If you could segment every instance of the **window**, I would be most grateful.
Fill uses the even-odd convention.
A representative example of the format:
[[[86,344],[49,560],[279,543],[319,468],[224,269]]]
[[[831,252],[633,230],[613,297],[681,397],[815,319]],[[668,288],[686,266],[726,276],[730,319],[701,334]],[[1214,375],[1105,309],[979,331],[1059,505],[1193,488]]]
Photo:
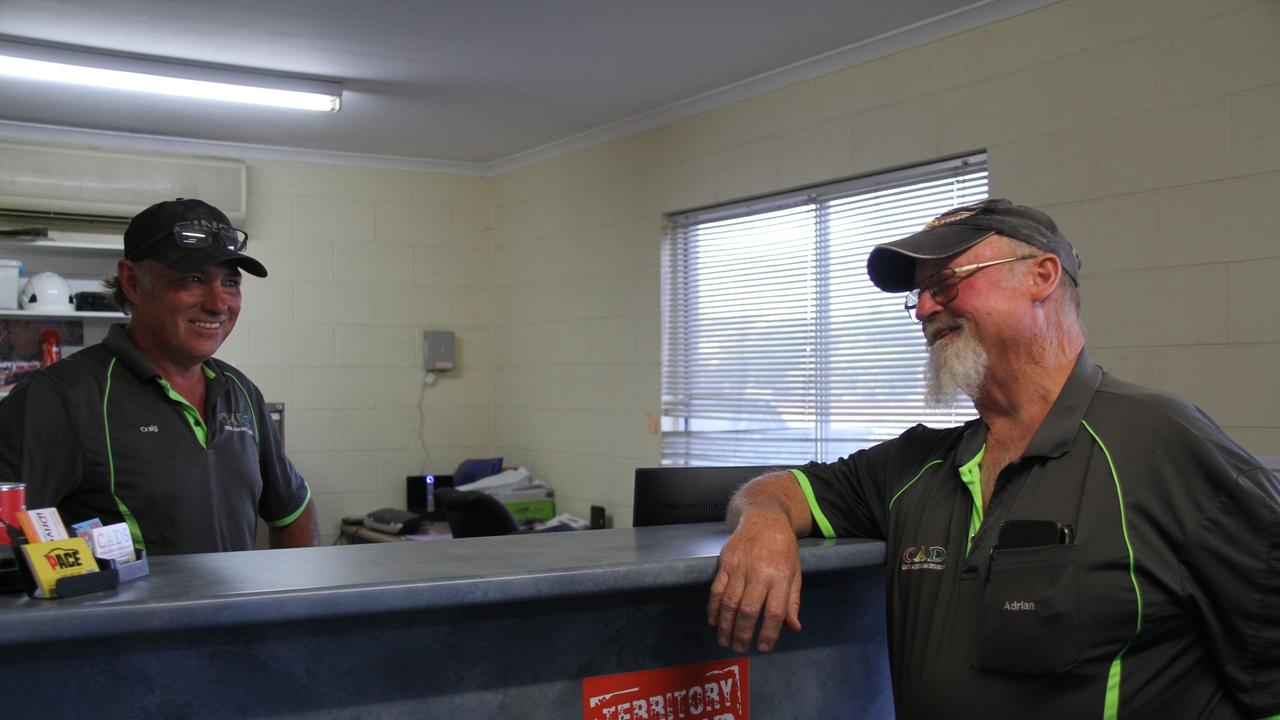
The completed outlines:
[[[866,257],[875,245],[904,237],[949,208],[987,197],[986,155],[981,154],[736,204],[670,216],[663,249],[663,358],[662,375],[663,463],[673,465],[798,465],[812,459],[831,460],[897,435],[917,422],[938,426],[956,425],[977,415],[966,399],[945,410],[925,407],[923,368],[927,354],[920,328],[903,312],[903,296],[882,293],[865,275]]]

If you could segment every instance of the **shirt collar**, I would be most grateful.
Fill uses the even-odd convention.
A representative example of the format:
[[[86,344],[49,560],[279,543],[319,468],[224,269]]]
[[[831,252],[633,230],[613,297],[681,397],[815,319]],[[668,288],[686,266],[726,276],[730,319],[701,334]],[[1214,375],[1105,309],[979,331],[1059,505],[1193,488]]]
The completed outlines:
[[[1102,375],[1101,369],[1094,365],[1082,349],[1068,378],[1049,412],[1028,444],[1023,456],[1059,457],[1070,450]]]
[[[1102,376],[1101,368],[1093,364],[1082,348],[1069,376],[1050,410],[1029,442],[1022,456],[1059,457],[1070,450],[1084,416]],[[956,451],[956,464],[961,465],[970,460],[985,446],[987,427],[980,418],[971,423],[962,437]]]
[[[104,347],[120,360],[123,365],[132,373],[141,380],[157,379],[162,378],[153,365],[131,340],[127,333],[127,326],[123,324],[112,324],[103,342]],[[201,366],[207,379],[214,379],[219,375],[210,360],[206,360]]]

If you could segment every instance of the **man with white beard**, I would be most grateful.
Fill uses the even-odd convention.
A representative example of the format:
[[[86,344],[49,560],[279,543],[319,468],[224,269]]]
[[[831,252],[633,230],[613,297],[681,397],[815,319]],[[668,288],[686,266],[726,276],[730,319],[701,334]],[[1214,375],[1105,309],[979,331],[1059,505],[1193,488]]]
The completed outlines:
[[[1197,408],[1180,398],[1117,380],[1089,361],[1078,316],[1079,257],[1047,214],[1003,199],[948,210],[914,235],[873,249],[867,265],[870,278],[882,291],[909,292],[905,305],[926,336],[931,401],[946,402],[960,392],[971,397],[980,417],[955,429],[910,428],[899,437],[841,459],[756,478],[735,495],[726,520],[733,532],[722,551],[707,610],[721,645],[743,653],[760,627],[756,649],[771,651],[783,625],[798,633],[801,578],[796,537],[870,537],[886,541],[890,669],[898,718],[1280,718],[1280,481]]]

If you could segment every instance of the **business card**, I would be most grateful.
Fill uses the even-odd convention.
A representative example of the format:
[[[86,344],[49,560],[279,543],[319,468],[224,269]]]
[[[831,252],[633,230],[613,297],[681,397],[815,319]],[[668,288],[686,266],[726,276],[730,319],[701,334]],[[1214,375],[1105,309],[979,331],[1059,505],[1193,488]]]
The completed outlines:
[[[135,561],[136,557],[129,528],[126,523],[117,523],[111,525],[90,529],[86,538],[94,556],[106,560],[114,560],[118,563],[123,564]]]
[[[27,510],[19,514],[19,522],[28,541],[32,543],[54,540],[66,539],[69,537],[65,526],[56,508],[50,507],[37,509]]]
[[[56,583],[62,578],[97,572],[98,568],[88,545],[83,538],[76,537],[24,545],[20,546],[26,560],[35,580],[36,587],[35,598],[51,598],[56,597],[55,591]]]

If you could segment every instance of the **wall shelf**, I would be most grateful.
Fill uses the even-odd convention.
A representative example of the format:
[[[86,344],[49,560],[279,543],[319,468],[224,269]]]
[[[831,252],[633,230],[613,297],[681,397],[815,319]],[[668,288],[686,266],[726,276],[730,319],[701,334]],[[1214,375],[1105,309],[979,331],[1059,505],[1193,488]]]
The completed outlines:
[[[45,240],[20,240],[0,238],[0,250],[16,252],[24,252],[46,254],[72,254],[82,256],[123,257],[123,246],[92,243]]]
[[[65,313],[41,313],[25,311],[20,309],[0,309],[0,318],[7,319],[18,319],[35,321],[50,320],[54,321],[73,320],[82,320],[125,319],[128,317],[124,313],[116,311],[69,311]]]

